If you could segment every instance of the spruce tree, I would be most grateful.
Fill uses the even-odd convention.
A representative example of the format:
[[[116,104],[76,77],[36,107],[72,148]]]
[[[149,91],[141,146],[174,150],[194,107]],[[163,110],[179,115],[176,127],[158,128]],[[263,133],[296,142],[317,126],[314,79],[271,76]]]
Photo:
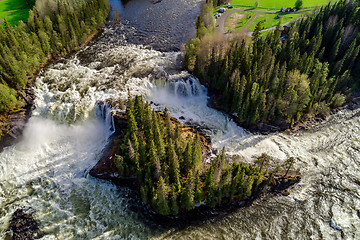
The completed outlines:
[[[179,208],[177,200],[177,195],[174,187],[172,187],[171,191],[170,202],[171,210],[171,214],[176,215],[179,213]]]
[[[162,215],[166,215],[170,214],[170,210],[168,198],[168,187],[162,177],[161,176],[157,184],[156,197],[157,207],[156,205],[157,211],[157,212],[161,214]]]

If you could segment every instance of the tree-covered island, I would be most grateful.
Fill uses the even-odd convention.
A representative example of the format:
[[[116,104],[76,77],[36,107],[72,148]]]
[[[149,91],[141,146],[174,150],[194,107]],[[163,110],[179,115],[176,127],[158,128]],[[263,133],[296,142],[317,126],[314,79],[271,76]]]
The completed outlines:
[[[162,215],[174,215],[194,209],[196,206],[205,205],[213,207],[232,202],[237,202],[249,199],[257,195],[268,185],[275,185],[288,180],[284,175],[277,179],[272,176],[278,169],[272,172],[267,169],[270,159],[266,154],[259,156],[255,166],[235,162],[231,163],[226,159],[224,150],[210,161],[208,156],[210,149],[203,136],[193,132],[179,123],[176,119],[170,117],[166,109],[164,113],[154,111],[141,97],[137,96],[133,99],[129,98],[126,110],[126,115],[121,118],[125,122],[120,130],[120,134],[115,144],[116,153],[107,158],[104,162],[100,161],[90,172],[92,176],[109,179],[116,175],[118,179],[130,182],[140,194],[142,200],[158,213]],[[113,168],[116,174],[107,172],[103,168],[105,164]],[[283,168],[289,170],[293,163],[286,163]],[[292,183],[299,181],[299,177],[294,177]]]

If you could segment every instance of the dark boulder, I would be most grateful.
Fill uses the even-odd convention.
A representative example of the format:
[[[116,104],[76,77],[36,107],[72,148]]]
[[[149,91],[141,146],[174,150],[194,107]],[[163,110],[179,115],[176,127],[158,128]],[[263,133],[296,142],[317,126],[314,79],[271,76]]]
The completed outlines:
[[[22,209],[18,209],[13,213],[12,218],[10,221],[10,230],[11,228],[13,234],[12,239],[15,240],[27,240],[34,239],[34,237],[38,234],[39,230],[38,222],[36,221],[32,215],[32,214],[25,212],[28,210]]]

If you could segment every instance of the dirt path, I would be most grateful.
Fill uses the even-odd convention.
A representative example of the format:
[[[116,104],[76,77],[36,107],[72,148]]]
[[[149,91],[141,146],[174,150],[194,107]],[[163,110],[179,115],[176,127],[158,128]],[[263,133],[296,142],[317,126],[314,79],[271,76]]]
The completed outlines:
[[[239,9],[241,10],[236,10],[226,11],[226,12],[222,14],[220,18],[218,18],[216,25],[218,28],[218,32],[222,34],[226,34],[227,33],[225,30],[225,23],[228,17],[232,14],[236,12],[253,12],[255,13],[251,19],[244,25],[242,29],[246,29],[244,28],[247,27],[255,20],[256,16],[260,13],[276,13],[272,11],[253,10]]]
[[[293,22],[303,17],[301,16],[295,19],[292,19],[292,20],[282,24],[279,25],[282,27],[288,25]],[[275,27],[277,26],[261,30],[260,32],[265,32],[267,31],[274,30],[277,28]],[[248,35],[251,36],[252,36],[253,32],[248,32]]]
[[[240,30],[241,31],[247,31],[249,26],[250,26],[250,24],[254,21],[257,16],[258,16],[259,12],[255,12],[255,13],[252,17]]]

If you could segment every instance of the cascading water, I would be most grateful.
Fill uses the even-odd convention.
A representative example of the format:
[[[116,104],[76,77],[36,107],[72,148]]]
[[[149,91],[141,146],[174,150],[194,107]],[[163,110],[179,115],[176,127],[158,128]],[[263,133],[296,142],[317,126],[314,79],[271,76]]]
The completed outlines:
[[[105,126],[109,126],[108,127],[109,136],[115,133],[115,125],[113,115],[115,114],[115,110],[113,108],[109,103],[105,102],[97,102],[95,110],[96,114],[96,116],[104,120],[105,124]]]
[[[36,107],[25,131],[21,142],[4,150],[0,155],[0,238],[5,238],[11,214],[19,207],[29,206],[34,210],[35,218],[39,220],[44,239],[257,239],[360,239],[360,220],[357,213],[360,208],[360,142],[358,137],[360,133],[360,109],[341,111],[311,130],[290,135],[283,133],[265,136],[251,134],[239,127],[224,114],[207,106],[207,89],[199,84],[198,80],[177,66],[182,54],[178,52],[160,52],[127,43],[125,39],[130,36],[125,33],[133,31],[122,24],[114,28],[109,26],[97,41],[71,58],[62,60],[42,71],[36,82]],[[239,209],[226,217],[215,222],[204,219],[203,224],[179,229],[169,229],[145,222],[133,207],[135,203],[129,189],[116,187],[110,183],[94,179],[87,172],[95,165],[114,130],[110,108],[104,102],[109,99],[113,102],[125,101],[128,93],[143,95],[156,109],[167,107],[172,115],[184,123],[199,126],[211,136],[214,148],[220,149],[225,146],[229,155],[236,159],[251,162],[251,157],[263,152],[282,160],[292,156],[300,158],[295,167],[301,170],[303,177],[301,182],[290,189],[290,195],[259,199],[250,207]],[[330,221],[337,226],[342,226],[343,232],[333,229],[330,225]]]

